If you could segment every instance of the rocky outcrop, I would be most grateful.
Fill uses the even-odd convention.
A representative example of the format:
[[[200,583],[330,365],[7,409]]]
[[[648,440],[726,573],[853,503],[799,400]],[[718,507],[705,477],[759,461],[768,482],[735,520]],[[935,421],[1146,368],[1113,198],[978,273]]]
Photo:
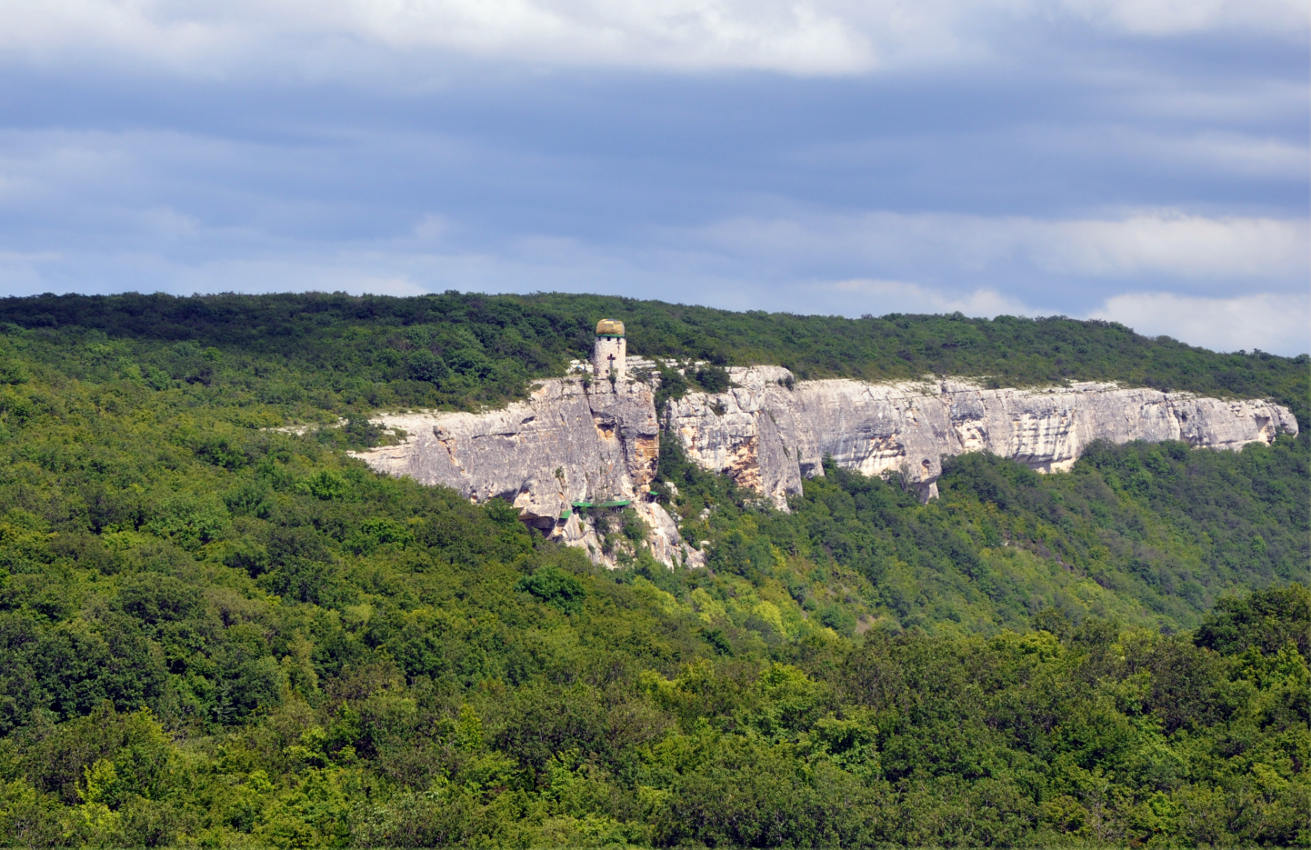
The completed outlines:
[[[648,501],[648,491],[655,476],[660,443],[652,388],[641,383],[597,381],[589,386],[574,378],[540,382],[527,400],[487,413],[421,413],[381,414],[372,421],[387,428],[400,428],[408,435],[403,443],[356,454],[374,469],[456,489],[473,501],[482,502],[499,496],[518,508],[524,521],[551,536],[588,549],[595,561],[613,561],[596,523],[605,511],[631,505],[648,527],[648,543],[654,556],[666,564],[699,563],[702,555],[684,544],[673,521],[659,505]]]
[[[666,431],[681,442],[689,458],[705,468],[721,472],[786,508],[786,496],[800,492],[802,478],[822,474],[822,460],[829,455],[838,466],[871,475],[895,474],[927,500],[936,496],[942,458],[972,451],[989,451],[1045,472],[1068,469],[1094,439],[1114,442],[1180,440],[1198,447],[1235,450],[1250,442],[1270,443],[1279,432],[1297,433],[1297,422],[1287,409],[1266,401],[1214,399],[1148,389],[1127,389],[1102,382],[1039,389],[986,389],[964,380],[871,384],[850,380],[793,381],[791,373],[779,366],[730,369],[733,388],[720,394],[693,393],[670,403],[665,412]]]
[[[663,432],[681,443],[689,458],[706,469],[724,473],[785,509],[787,496],[801,492],[803,478],[822,474],[823,458],[868,475],[895,475],[927,501],[936,496],[943,457],[983,450],[1010,458],[1043,472],[1067,470],[1092,441],[1180,440],[1201,448],[1237,449],[1251,442],[1270,443],[1279,432],[1297,433],[1297,422],[1286,408],[1264,401],[1218,399],[1093,383],[1036,389],[988,389],[964,380],[871,384],[850,380],[795,381],[786,368],[764,366],[730,369],[732,388],[722,394],[691,393],[665,406]],[[586,548],[595,561],[611,565],[627,545],[614,527],[618,508],[631,507],[646,526],[646,545],[657,559],[669,565],[704,563],[702,553],[684,543],[670,514],[647,497],[655,475],[661,435],[651,385],[639,381],[593,382],[570,378],[540,382],[527,400],[485,413],[412,413],[379,415],[375,423],[407,432],[403,443],[357,454],[376,470],[452,487],[477,503],[500,497],[517,506],[525,522],[568,543]]]

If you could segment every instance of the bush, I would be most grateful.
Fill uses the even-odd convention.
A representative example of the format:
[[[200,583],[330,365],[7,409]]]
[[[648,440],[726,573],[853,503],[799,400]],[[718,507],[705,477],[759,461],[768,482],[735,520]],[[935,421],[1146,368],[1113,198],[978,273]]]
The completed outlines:
[[[517,584],[515,589],[527,592],[542,602],[553,606],[567,614],[576,614],[581,612],[586,593],[580,582],[574,577],[554,567],[539,568],[534,574],[523,577]]]

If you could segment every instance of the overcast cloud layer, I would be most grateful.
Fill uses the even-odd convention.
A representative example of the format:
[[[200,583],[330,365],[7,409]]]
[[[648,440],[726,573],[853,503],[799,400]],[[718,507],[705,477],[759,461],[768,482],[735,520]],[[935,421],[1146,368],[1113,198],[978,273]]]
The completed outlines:
[[[601,3],[581,0],[229,0],[221,5],[162,0],[16,0],[0,8],[0,293],[338,290],[400,294],[458,290],[603,292],[736,308],[835,313],[942,312],[1099,317],[1219,350],[1255,349],[1291,354],[1311,351],[1311,82],[1311,22],[1301,0],[922,0],[918,3],[744,0]]]

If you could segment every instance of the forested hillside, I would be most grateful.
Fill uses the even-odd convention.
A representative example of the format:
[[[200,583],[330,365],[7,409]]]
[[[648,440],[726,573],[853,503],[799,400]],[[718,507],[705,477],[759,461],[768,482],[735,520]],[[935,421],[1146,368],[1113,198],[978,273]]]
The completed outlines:
[[[1308,358],[1214,354],[1109,325],[1050,320],[901,317],[855,320],[731,313],[646,302],[571,296],[491,297],[450,294],[414,300],[339,296],[39,298],[0,302],[0,845],[762,845],[1311,844],[1311,562]],[[642,553],[612,573],[527,531],[507,505],[472,506],[452,492],[376,476],[341,450],[377,439],[364,416],[376,407],[499,403],[587,352],[600,314],[623,315],[633,352],[727,363],[781,362],[802,376],[912,377],[928,372],[988,376],[1002,384],[1093,378],[1273,398],[1294,408],[1304,433],[1231,455],[1178,445],[1098,447],[1066,475],[1039,476],[998,458],[962,456],[943,474],[941,500],[924,507],[892,484],[831,470],[781,515],[685,462],[665,440],[660,487],[692,540],[709,539],[706,570],[667,571]],[[297,432],[283,426],[341,418],[346,426]]]
[[[589,356],[598,316],[625,317],[630,353],[738,364],[769,363],[787,366],[800,379],[840,376],[877,380],[939,375],[989,376],[998,385],[1028,385],[1065,380],[1108,380],[1157,388],[1277,399],[1305,422],[1311,403],[1308,354],[1291,359],[1258,352],[1221,355],[1164,338],[1145,339],[1121,325],[1063,319],[971,319],[961,316],[890,316],[855,320],[784,314],[742,313],[613,297],[561,295],[487,296],[451,293],[417,298],[329,295],[212,296],[191,298],[133,294],[107,297],[59,296],[0,300],[0,322],[28,330],[27,341],[57,339],[52,349],[37,349],[73,375],[103,379],[114,376],[121,360],[138,365],[141,380],[159,390],[170,381],[223,384],[250,392],[252,402],[343,408],[398,405],[463,407],[520,396],[527,379],[563,373],[568,358]]]

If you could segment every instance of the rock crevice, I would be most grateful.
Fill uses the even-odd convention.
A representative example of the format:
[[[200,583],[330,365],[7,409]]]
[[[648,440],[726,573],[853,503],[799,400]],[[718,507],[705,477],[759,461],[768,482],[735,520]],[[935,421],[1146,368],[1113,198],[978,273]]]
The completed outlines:
[[[500,497],[518,508],[524,521],[542,532],[587,549],[594,560],[614,564],[604,545],[605,528],[598,528],[596,512],[631,506],[649,529],[648,545],[656,559],[668,564],[701,564],[702,554],[683,543],[675,523],[661,507],[647,499],[657,471],[659,432],[652,387],[640,383],[599,381],[588,386],[575,378],[541,381],[526,400],[487,413],[398,413],[378,415],[373,421],[383,427],[402,429],[408,435],[403,443],[356,454],[377,471],[410,477],[426,484],[451,486],[476,503]]]
[[[1297,422],[1286,408],[1266,401],[1217,399],[1095,382],[1036,389],[989,389],[964,379],[872,384],[840,379],[798,382],[782,366],[731,368],[731,387],[723,393],[691,393],[667,403],[660,426],[651,384],[634,381],[585,383],[575,378],[540,381],[527,400],[485,413],[412,413],[379,415],[375,423],[407,432],[404,443],[358,454],[376,470],[454,488],[476,503],[499,497],[517,506],[525,522],[572,545],[584,546],[595,561],[615,565],[613,515],[604,512],[630,506],[647,526],[647,546],[657,559],[672,566],[704,563],[703,553],[684,542],[672,517],[647,494],[656,477],[661,434],[680,442],[689,459],[706,469],[725,474],[786,510],[788,496],[801,493],[803,478],[822,475],[824,459],[868,475],[894,475],[926,501],[936,496],[943,458],[981,450],[1008,457],[1043,472],[1066,471],[1092,441],[1180,440],[1196,447],[1234,450],[1252,442],[1270,443],[1280,432],[1297,433]]]
[[[1103,383],[1083,383],[1036,389],[989,389],[963,379],[875,384],[842,379],[796,382],[785,368],[769,366],[730,369],[733,387],[724,393],[692,393],[670,402],[665,412],[666,431],[679,439],[689,457],[704,468],[722,472],[785,508],[787,496],[801,492],[802,478],[822,474],[823,458],[868,475],[897,475],[926,501],[936,496],[943,457],[981,450],[1008,457],[1043,472],[1068,470],[1090,442],[1103,439],[1112,442],[1181,440],[1197,447],[1233,450],[1252,442],[1270,443],[1279,432],[1297,433],[1297,421],[1286,408],[1261,400],[1225,400]]]

